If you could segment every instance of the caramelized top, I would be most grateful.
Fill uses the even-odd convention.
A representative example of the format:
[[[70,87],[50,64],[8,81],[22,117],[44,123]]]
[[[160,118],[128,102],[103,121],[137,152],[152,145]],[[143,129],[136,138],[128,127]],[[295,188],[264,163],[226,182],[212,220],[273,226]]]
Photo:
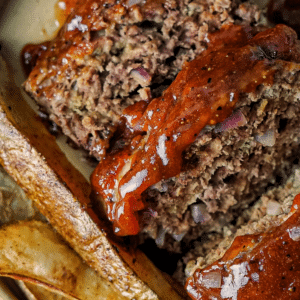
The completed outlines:
[[[133,235],[139,233],[139,224],[137,212],[145,208],[141,195],[148,187],[164,179],[177,175],[182,169],[182,153],[196,138],[201,131],[207,124],[212,125],[222,121],[231,114],[240,94],[254,92],[259,84],[272,85],[274,72],[280,64],[275,59],[299,60],[298,52],[292,51],[296,43],[296,35],[294,31],[283,25],[279,25],[275,28],[267,30],[252,37],[252,33],[247,28],[231,25],[210,36],[209,48],[192,61],[185,64],[182,70],[171,85],[164,93],[162,97],[154,99],[149,103],[142,101],[126,109],[123,113],[123,121],[118,130],[119,135],[117,141],[111,148],[106,158],[97,167],[91,177],[92,184],[95,190],[104,200],[108,217],[113,222],[116,235]]]
[[[198,269],[187,281],[185,286],[192,299],[196,300],[227,299],[234,300],[255,299],[266,300],[275,299],[286,300],[299,299],[300,280],[300,193],[295,199],[291,211],[295,213],[281,225],[273,228],[268,232],[256,235],[249,235],[237,237],[221,259],[203,270]]]

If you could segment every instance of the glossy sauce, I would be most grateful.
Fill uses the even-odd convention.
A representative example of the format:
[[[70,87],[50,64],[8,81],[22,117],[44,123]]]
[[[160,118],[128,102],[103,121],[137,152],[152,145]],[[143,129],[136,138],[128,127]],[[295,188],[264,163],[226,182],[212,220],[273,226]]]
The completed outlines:
[[[288,300],[299,300],[300,285],[300,194],[295,198],[291,211],[295,213],[278,227],[275,227],[265,233],[254,235],[248,235],[237,237],[221,259],[204,269],[197,269],[191,277],[187,281],[185,287],[193,300],[228,299],[241,300],[252,299],[269,300],[273,299]]]
[[[61,27],[65,22],[69,14],[71,14],[74,10],[78,2],[81,2],[78,0],[58,0],[55,5],[54,7],[55,11],[55,16],[60,26],[58,27]]]
[[[138,233],[140,229],[138,216],[137,212],[145,208],[145,204],[142,198],[142,194],[147,188],[163,179],[173,177],[180,173],[182,166],[182,153],[196,138],[206,125],[213,125],[222,121],[231,115],[235,105],[241,94],[254,92],[260,84],[271,85],[273,81],[273,75],[280,62],[276,63],[275,58],[291,60],[299,60],[298,54],[290,50],[295,46],[296,35],[294,31],[283,25],[279,25],[275,28],[258,34],[253,39],[250,31],[240,26],[228,25],[218,32],[210,36],[209,48],[192,61],[185,64],[175,80],[162,96],[149,102],[142,101],[124,110],[123,115],[123,122],[119,128],[119,139],[103,161],[99,164],[92,175],[91,179],[94,190],[100,195],[104,202],[109,220],[113,222],[114,230],[117,235],[133,235]]]

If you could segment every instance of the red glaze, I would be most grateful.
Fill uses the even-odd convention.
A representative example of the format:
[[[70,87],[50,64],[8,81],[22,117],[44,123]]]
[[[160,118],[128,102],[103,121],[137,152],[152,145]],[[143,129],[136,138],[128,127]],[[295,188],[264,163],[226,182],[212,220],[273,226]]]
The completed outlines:
[[[150,103],[140,102],[124,110],[123,115],[124,124],[119,127],[119,140],[101,163],[97,167],[92,175],[91,179],[94,189],[102,198],[105,203],[108,217],[113,223],[116,235],[134,235],[140,231],[137,212],[145,208],[141,195],[147,188],[163,179],[169,178],[180,173],[182,166],[182,152],[193,142],[204,127],[208,124],[212,125],[222,121],[231,114],[240,94],[254,92],[260,84],[271,85],[276,68],[281,64],[273,58],[292,60],[299,60],[298,54],[291,50],[296,44],[296,35],[294,31],[283,25],[279,25],[275,28],[258,34],[252,39],[248,29],[239,26],[230,25],[210,36],[209,48],[192,61],[186,64],[175,80],[160,98],[153,99]],[[119,149],[121,142],[126,145]]]
[[[278,227],[274,227],[266,233],[255,235],[249,235],[237,237],[221,259],[204,269],[197,269],[191,277],[187,281],[185,286],[191,298],[195,300],[226,300],[248,300],[252,299],[269,300],[295,300],[299,299],[300,291],[300,198],[300,193],[295,199],[291,210],[295,213]],[[218,280],[212,281],[210,276]]]

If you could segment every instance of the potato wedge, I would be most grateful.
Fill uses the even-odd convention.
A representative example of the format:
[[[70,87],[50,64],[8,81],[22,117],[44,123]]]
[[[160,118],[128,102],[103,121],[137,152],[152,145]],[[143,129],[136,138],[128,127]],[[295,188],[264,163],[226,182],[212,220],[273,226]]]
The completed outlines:
[[[23,280],[45,287],[46,289],[53,290],[71,299],[79,299],[83,300],[96,299],[114,299],[118,300],[125,299],[112,284],[102,278],[91,268],[83,262],[79,256],[65,243],[59,235],[54,232],[50,225],[34,220],[32,221],[22,221],[16,224],[4,226],[0,229],[0,240],[2,241],[0,245],[0,275]]]
[[[29,282],[25,282],[20,280],[18,280],[18,284],[21,289],[29,300],[41,300],[45,299],[50,300],[68,300],[71,299],[65,296],[64,296],[52,291],[50,291],[40,286],[38,286]]]
[[[109,230],[104,221],[100,220],[88,206],[90,190],[90,186],[83,177],[68,161],[56,144],[54,137],[49,134],[40,121],[22,97],[18,88],[14,85],[12,77],[4,60],[0,58],[0,162],[5,169],[24,190],[33,201],[41,212],[80,256],[104,278],[112,283],[122,294],[130,299],[182,299],[187,297],[183,288],[173,284],[151,263],[141,251],[129,251],[107,237]]]

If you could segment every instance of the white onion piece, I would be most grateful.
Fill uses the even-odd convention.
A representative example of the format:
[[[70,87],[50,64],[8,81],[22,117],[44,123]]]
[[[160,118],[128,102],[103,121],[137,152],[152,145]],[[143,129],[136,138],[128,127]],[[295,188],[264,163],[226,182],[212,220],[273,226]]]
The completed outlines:
[[[264,146],[271,147],[275,145],[276,138],[275,137],[275,133],[273,129],[271,129],[267,131],[262,135],[257,135],[255,136],[255,140],[260,143]]]
[[[191,214],[196,224],[197,223],[204,223],[210,219],[211,218],[207,211],[206,206],[203,204],[194,204],[192,205],[191,206]]]
[[[256,282],[260,281],[259,280],[259,274],[255,272],[256,273],[252,273],[251,275],[251,279]]]
[[[158,247],[162,247],[164,245],[165,239],[166,229],[162,228],[160,228],[158,232],[157,239],[156,237],[155,242]]]
[[[243,113],[239,110],[238,110],[234,112],[230,116],[221,123],[217,124],[214,130],[217,133],[227,131],[238,127],[243,126],[247,124],[247,120]]]
[[[148,72],[143,68],[141,67],[137,67],[139,68],[133,69],[131,70],[131,74],[134,79],[142,86],[146,86],[150,84],[152,78]]]
[[[208,273],[204,273],[202,279],[202,285],[203,285],[207,288],[220,288],[221,286],[222,277],[220,272],[218,271],[212,271]]]
[[[299,241],[300,239],[300,227],[295,227],[291,229],[287,229],[288,232],[290,237],[293,241]]]
[[[266,208],[266,212],[267,214],[272,216],[276,216],[282,213],[281,204],[276,201],[270,200],[267,204]]]
[[[184,236],[185,236],[187,232],[183,232],[180,234],[172,234],[172,236],[176,241],[180,242]]]
[[[143,0],[129,0],[128,3],[128,7],[130,7],[136,4],[139,4],[143,2]]]

